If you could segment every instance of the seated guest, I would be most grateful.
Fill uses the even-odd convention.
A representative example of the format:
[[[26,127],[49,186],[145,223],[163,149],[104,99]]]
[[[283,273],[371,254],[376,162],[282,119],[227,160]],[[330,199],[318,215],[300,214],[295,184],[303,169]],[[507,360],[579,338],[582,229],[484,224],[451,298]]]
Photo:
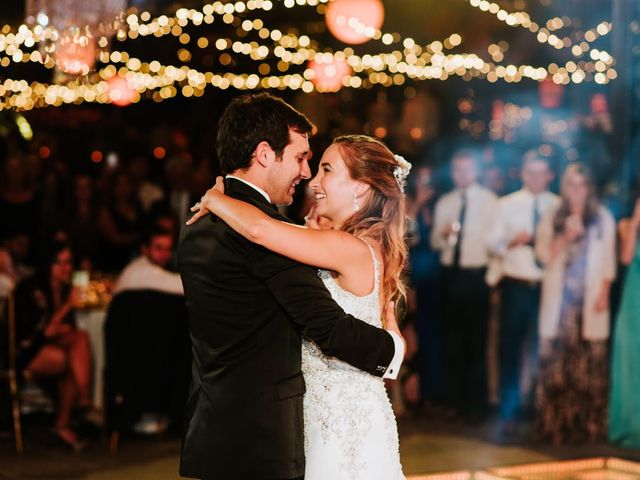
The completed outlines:
[[[75,313],[78,303],[78,291],[72,286],[73,258],[68,244],[57,242],[51,248],[51,253],[41,281],[35,286],[24,285],[21,293],[17,292],[17,311],[21,312],[21,329],[23,334],[29,320],[34,327],[28,335],[22,335],[18,350],[18,366],[27,376],[36,380],[44,378],[53,378],[57,380],[58,390],[58,402],[54,433],[61,442],[75,450],[81,449],[83,445],[71,426],[71,415],[74,407],[88,409],[92,407],[90,388],[92,365],[90,346],[86,333],[77,329],[75,325]]]
[[[183,295],[183,288],[179,274],[165,270],[172,257],[174,238],[172,233],[159,227],[154,227],[146,237],[141,248],[141,255],[127,265],[117,280],[114,289],[114,295],[126,290],[156,290],[175,295]]]
[[[25,233],[15,233],[6,238],[3,245],[10,256],[14,274],[15,274],[16,283],[29,279],[35,274],[35,270],[30,259],[32,248],[32,242],[30,237]]]
[[[111,429],[119,430],[131,427],[139,433],[157,433],[165,430],[171,418],[176,423],[182,408],[189,380],[190,350],[185,306],[180,275],[163,269],[171,259],[173,246],[173,236],[169,231],[156,227],[146,235],[139,257],[130,262],[117,280],[105,325],[106,341],[106,375],[108,395],[107,408],[108,423]]]

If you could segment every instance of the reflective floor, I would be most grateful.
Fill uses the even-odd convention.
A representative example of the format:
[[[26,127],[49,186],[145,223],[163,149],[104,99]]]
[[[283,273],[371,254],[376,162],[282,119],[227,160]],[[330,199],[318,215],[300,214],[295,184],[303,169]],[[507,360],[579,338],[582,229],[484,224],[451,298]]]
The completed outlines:
[[[623,480],[640,479],[640,468],[637,464],[605,459],[617,458],[640,463],[640,451],[622,449],[609,445],[571,446],[553,447],[529,442],[525,425],[519,437],[507,441],[496,437],[497,424],[491,421],[472,425],[423,416],[419,418],[404,418],[399,420],[401,442],[401,457],[405,474],[411,479],[446,480],[464,480],[474,478],[481,480],[507,479],[520,480],[563,479],[596,480]],[[16,456],[12,437],[8,431],[0,431],[0,479],[79,479],[102,480],[120,479],[161,480],[178,479],[179,439],[167,437],[123,437],[117,455],[109,454],[106,438],[98,431],[88,432],[89,446],[83,453],[74,453],[53,442],[45,422],[27,419],[25,427],[25,455]],[[572,460],[572,463],[557,463],[563,460]]]

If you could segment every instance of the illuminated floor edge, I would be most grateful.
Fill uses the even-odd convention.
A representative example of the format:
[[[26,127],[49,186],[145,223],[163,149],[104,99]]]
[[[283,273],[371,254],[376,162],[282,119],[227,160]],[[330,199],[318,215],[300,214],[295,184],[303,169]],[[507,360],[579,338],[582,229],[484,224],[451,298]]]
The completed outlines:
[[[480,471],[459,471],[407,476],[407,480],[535,480],[551,479],[560,480],[564,479],[579,480],[629,480],[640,479],[640,463],[616,458],[599,457],[586,459],[531,463],[501,467],[493,467]]]

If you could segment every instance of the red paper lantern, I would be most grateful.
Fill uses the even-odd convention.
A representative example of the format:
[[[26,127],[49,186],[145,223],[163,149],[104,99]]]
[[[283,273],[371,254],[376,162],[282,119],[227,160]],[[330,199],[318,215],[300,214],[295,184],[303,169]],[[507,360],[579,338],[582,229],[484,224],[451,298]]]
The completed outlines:
[[[595,93],[591,98],[590,107],[591,105],[591,112],[595,114],[605,114],[609,112],[609,107],[607,98],[604,94],[600,93]]]
[[[357,25],[361,25],[378,29],[382,26],[384,19],[384,7],[381,0],[335,0],[329,3],[325,17],[327,25],[331,33],[339,40],[345,43],[352,44],[361,44],[367,42],[371,38],[358,29]]]
[[[337,92],[343,85],[343,78],[351,73],[351,68],[344,59],[337,59],[333,56],[326,60],[323,56],[310,61],[308,66],[314,73],[312,80],[318,91],[325,92]]]
[[[133,102],[137,94],[136,90],[130,87],[126,79],[118,75],[116,75],[107,80],[108,86],[108,93],[110,102],[118,106],[127,106]]]

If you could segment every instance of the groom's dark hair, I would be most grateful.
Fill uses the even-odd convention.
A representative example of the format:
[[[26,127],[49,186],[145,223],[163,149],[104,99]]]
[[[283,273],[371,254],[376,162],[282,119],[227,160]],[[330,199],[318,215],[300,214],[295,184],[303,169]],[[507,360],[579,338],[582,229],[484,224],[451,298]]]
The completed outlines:
[[[283,100],[268,93],[260,93],[240,96],[236,98],[228,105],[219,121],[216,145],[216,150],[222,174],[227,174],[240,169],[246,169],[250,167],[253,153],[260,142],[266,141],[275,152],[278,159],[281,157],[284,149],[290,142],[289,132],[290,128],[299,134],[311,133],[315,126],[305,116]]]

